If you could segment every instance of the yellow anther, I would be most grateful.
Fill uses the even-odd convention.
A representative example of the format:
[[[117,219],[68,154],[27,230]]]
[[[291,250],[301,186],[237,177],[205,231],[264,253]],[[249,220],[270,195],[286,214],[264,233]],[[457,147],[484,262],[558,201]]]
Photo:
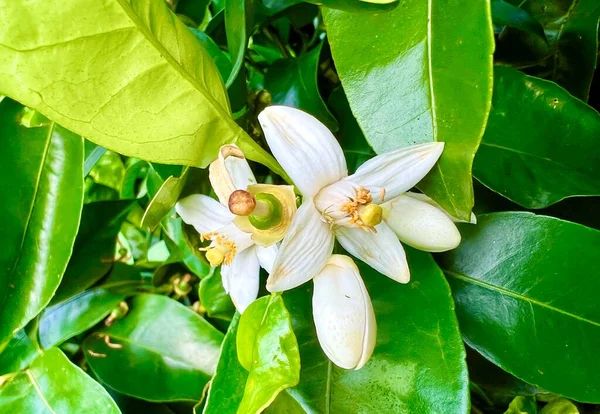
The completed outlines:
[[[206,251],[206,258],[209,262],[212,267],[216,267],[222,264],[225,258],[225,256],[221,249],[215,248],[211,248]]]
[[[375,226],[381,223],[383,216],[383,208],[376,204],[369,204],[360,210],[358,214],[360,219],[365,225],[370,226]]]

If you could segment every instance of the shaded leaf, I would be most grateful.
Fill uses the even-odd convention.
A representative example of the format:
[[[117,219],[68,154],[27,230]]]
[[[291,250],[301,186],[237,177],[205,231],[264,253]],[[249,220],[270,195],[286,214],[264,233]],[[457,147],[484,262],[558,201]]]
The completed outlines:
[[[441,159],[419,187],[452,215],[468,221],[474,201],[471,174],[472,160],[482,136],[491,102],[493,35],[488,1],[474,2],[428,2],[408,0],[391,12],[371,15],[324,10],[324,16],[333,58],[352,110],[367,139],[378,154],[413,144],[434,141],[444,141],[446,145]]]
[[[543,39],[546,40],[544,29],[541,24],[526,11],[503,0],[491,0],[492,19],[495,25],[506,25],[538,35]]]
[[[227,320],[231,320],[235,311],[235,307],[230,297],[225,290],[222,283],[220,268],[214,268],[214,270],[207,276],[202,279],[199,285],[198,295],[201,303],[206,310],[208,316],[212,318],[217,318]]]
[[[32,322],[18,332],[13,336],[4,350],[0,354],[0,376],[5,374],[22,370],[28,367],[35,358],[40,355],[41,351],[36,337],[37,331],[37,327],[36,318]]]

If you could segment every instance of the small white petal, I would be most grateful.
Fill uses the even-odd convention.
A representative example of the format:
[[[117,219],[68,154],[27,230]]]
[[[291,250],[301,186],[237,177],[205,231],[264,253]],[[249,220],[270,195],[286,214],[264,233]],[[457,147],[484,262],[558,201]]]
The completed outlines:
[[[397,196],[415,186],[433,167],[442,153],[444,146],[444,142],[434,142],[403,148],[379,155],[362,164],[353,175],[345,179],[371,191],[374,202],[379,203]]]
[[[192,225],[199,233],[212,232],[231,223],[235,216],[230,213],[228,209],[215,200],[205,195],[195,194],[182,199],[177,202],[175,207],[176,211],[185,223]]]
[[[343,211],[342,207],[353,200],[356,196],[358,186],[346,180],[341,180],[330,185],[324,188],[315,196],[314,201],[317,208],[320,212],[330,220],[337,225],[348,225],[350,218],[347,211]]]
[[[281,245],[271,273],[267,281],[267,288],[271,293],[291,289],[304,283],[316,276],[325,264],[331,255],[334,243],[334,236],[328,225],[322,219],[311,198],[303,202],[293,219],[287,234]]]
[[[256,184],[256,180],[242,151],[235,145],[225,145],[220,148],[217,160],[210,164],[209,171],[209,179],[214,190],[222,204],[228,206],[229,197],[232,192],[238,189],[246,189],[248,185]]]
[[[252,240],[252,235],[241,230],[233,223],[232,223],[225,226],[214,231],[216,233],[220,236],[235,243],[236,253],[237,255],[241,252],[254,245],[254,243]],[[214,241],[211,246],[217,245]]]
[[[384,216],[388,225],[396,234],[401,241],[418,249],[431,252],[443,252],[457,247],[461,240],[461,235],[452,220],[441,210],[432,205],[407,195],[401,195],[381,205],[384,210]]]
[[[266,247],[257,246],[257,254],[259,262],[261,267],[267,271],[267,273],[271,273],[274,263],[278,253],[278,247],[275,243],[272,246]]]
[[[255,247],[251,247],[237,254],[230,265],[222,265],[221,270],[222,281],[226,292],[230,295],[233,302],[237,310],[242,314],[245,308],[257,298],[259,287],[259,273],[260,269]]]
[[[312,116],[298,109],[282,106],[269,106],[259,114],[258,118],[269,146],[274,156],[291,178],[294,183],[305,197],[312,197],[322,188],[347,176],[347,167],[342,149],[333,135],[322,123]]]
[[[376,226],[377,233],[369,232],[359,228],[353,227],[340,227],[335,230],[338,242],[351,254],[366,263],[379,272],[401,283],[408,283],[410,280],[410,272],[403,247],[395,234],[384,222]]]
[[[377,333],[375,316],[370,299],[357,267],[349,257],[341,255],[333,255],[319,274],[314,279],[314,290],[312,302],[314,320],[319,342],[323,350],[330,360],[340,367],[347,369],[361,369],[372,355],[375,345]]]
[[[432,199],[423,193],[407,192],[405,195],[424,202],[433,206],[442,211],[449,218],[456,223],[467,223],[466,220],[461,220],[452,216],[445,210],[436,202]],[[470,221],[468,223],[473,224],[477,224],[477,219],[474,213],[472,212],[470,217]]]

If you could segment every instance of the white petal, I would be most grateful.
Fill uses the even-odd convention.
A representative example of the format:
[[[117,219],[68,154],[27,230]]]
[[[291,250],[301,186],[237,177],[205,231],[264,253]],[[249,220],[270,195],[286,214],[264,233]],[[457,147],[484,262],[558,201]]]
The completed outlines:
[[[415,248],[431,252],[440,252],[449,250],[458,246],[461,240],[461,235],[452,220],[441,210],[427,203],[406,195],[402,195],[383,204],[384,216],[388,225],[396,234],[401,241]]]
[[[433,167],[442,153],[444,146],[443,141],[412,146],[379,155],[362,164],[353,175],[345,179],[371,191],[374,202],[379,203],[397,196],[415,186]]]
[[[349,257],[341,255],[333,255],[326,265],[314,279],[314,290],[312,302],[314,320],[318,339],[321,347],[330,360],[340,367],[347,369],[360,369],[368,361],[374,349],[377,333],[375,316],[369,296],[356,265]]]
[[[267,281],[267,289],[271,292],[283,291],[299,286],[317,275],[331,255],[334,243],[334,236],[328,225],[323,221],[312,200],[308,198],[299,208],[281,245],[271,273]]]
[[[461,220],[456,218],[452,216],[445,210],[436,202],[432,199],[423,193],[407,192],[405,195],[424,202],[433,206],[445,213],[446,216],[456,223],[467,223],[467,220]],[[468,223],[473,224],[477,224],[477,219],[474,213],[472,212],[470,217],[470,221]]]
[[[192,225],[199,233],[212,232],[231,223],[235,216],[230,213],[228,209],[215,200],[205,195],[195,194],[184,198],[178,201],[175,206],[176,211],[185,223]]]
[[[221,274],[224,288],[226,292],[230,294],[232,300],[237,310],[242,314],[245,308],[257,298],[259,287],[259,273],[260,269],[255,247],[251,247],[237,254],[230,265],[223,265],[221,268]]]
[[[214,232],[218,234],[218,235],[227,239],[234,242],[236,250],[236,254],[239,254],[241,252],[254,245],[251,234],[244,232],[238,228],[235,224],[232,223],[228,225],[218,229]],[[214,241],[211,246],[217,245]]]
[[[219,151],[218,159],[211,163],[209,169],[209,179],[214,190],[222,204],[228,206],[229,197],[232,192],[238,189],[246,189],[248,185],[256,184],[256,180],[242,151],[235,145],[231,144],[222,146]]]
[[[275,243],[272,246],[266,247],[257,246],[257,254],[260,265],[265,270],[269,273],[271,273],[278,251],[278,247]]]
[[[404,250],[399,240],[392,230],[383,222],[376,226],[377,233],[369,232],[359,228],[353,227],[340,227],[335,230],[338,241],[347,251],[372,267],[379,272],[401,283],[408,283],[410,279],[410,273]]]
[[[258,118],[272,153],[288,174],[305,197],[312,197],[322,188],[347,176],[347,167],[342,149],[331,132],[322,123],[312,116],[298,109],[282,106],[270,106],[261,112]]]

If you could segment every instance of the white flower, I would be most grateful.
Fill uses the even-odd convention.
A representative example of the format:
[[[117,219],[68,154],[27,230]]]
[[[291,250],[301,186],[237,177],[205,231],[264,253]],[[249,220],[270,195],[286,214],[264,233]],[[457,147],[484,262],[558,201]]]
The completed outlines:
[[[337,365],[346,369],[360,369],[368,361],[374,350],[376,339],[376,321],[370,298],[360,275],[359,270],[351,258],[343,255],[332,255],[318,275],[314,278],[313,309],[313,316],[320,345],[329,359]]]
[[[445,213],[431,204],[405,193],[419,182],[435,164],[442,153],[444,144],[439,142],[416,145],[376,156],[362,165],[353,175],[348,176],[344,153],[332,133],[314,117],[297,109],[280,106],[272,106],[265,109],[258,117],[273,154],[303,194],[304,200],[292,222],[288,234],[282,243],[267,284],[267,289],[273,292],[291,289],[315,277],[331,257],[335,237],[348,252],[362,260],[381,273],[401,283],[407,283],[411,277],[404,250],[398,238],[420,249],[431,251],[442,251],[456,247],[460,241],[460,235],[452,221]]]
[[[274,186],[258,184],[242,152],[234,144],[221,147],[218,159],[210,165],[210,181],[220,201],[215,200],[208,196],[200,194],[191,195],[178,201],[175,208],[185,223],[192,225],[200,234],[201,239],[211,241],[206,250],[207,259],[213,267],[222,264],[221,273],[224,288],[240,313],[257,297],[259,286],[259,272],[261,267],[270,272],[277,253],[276,243],[283,237],[296,210],[295,198],[292,186]],[[274,194],[282,203],[282,219],[277,226],[264,230],[256,229],[250,224],[248,216],[236,216],[230,210],[230,195],[237,190],[246,190],[253,195],[262,194]]]

